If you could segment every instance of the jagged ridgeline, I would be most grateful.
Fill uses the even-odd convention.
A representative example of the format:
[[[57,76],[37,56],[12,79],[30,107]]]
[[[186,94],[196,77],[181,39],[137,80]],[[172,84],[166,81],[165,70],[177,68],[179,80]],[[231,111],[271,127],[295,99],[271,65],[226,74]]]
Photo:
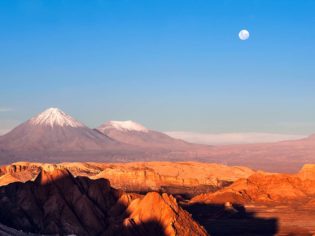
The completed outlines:
[[[192,219],[190,215],[180,207],[175,199],[169,195],[152,192],[145,195],[129,194],[111,187],[108,180],[102,179],[92,180],[86,177],[75,177],[66,169],[56,169],[50,168],[50,170],[41,169],[35,180],[24,183],[13,183],[6,186],[0,187],[0,234],[4,235],[15,230],[37,234],[82,235],[120,235],[124,236],[169,235],[208,235],[204,229]],[[20,231],[18,235],[25,235]]]

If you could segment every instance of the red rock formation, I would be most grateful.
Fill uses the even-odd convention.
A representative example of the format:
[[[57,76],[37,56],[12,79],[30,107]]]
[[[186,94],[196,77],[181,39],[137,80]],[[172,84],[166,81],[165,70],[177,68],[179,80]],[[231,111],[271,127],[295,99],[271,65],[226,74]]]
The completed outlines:
[[[169,195],[165,194],[160,195],[160,194],[154,192],[150,192],[142,199],[137,199],[132,202],[126,210],[130,213],[129,217],[124,220],[124,224],[128,230],[132,229],[133,232],[135,225],[141,227],[136,227],[139,232],[146,232],[146,235],[153,235],[156,229],[156,227],[151,228],[152,224],[147,224],[147,222],[156,222],[160,227],[161,231],[161,235],[202,235],[206,234],[205,230],[201,228],[196,222],[192,221],[190,215],[185,211],[179,207],[177,203],[175,198]]]
[[[315,164],[305,164],[299,172],[298,175],[301,179],[306,179],[315,180]]]
[[[315,196],[315,180],[303,179],[297,175],[279,174],[269,174],[257,173],[246,179],[241,179],[229,186],[221,190],[214,193],[203,194],[195,197],[190,201],[193,202],[217,203],[232,202],[239,203],[252,202],[256,202],[275,203],[280,202],[284,203],[296,200],[303,201]]]
[[[201,224],[211,233],[215,235],[307,235],[311,235],[315,230],[314,220],[315,218],[315,180],[311,180],[315,170],[310,166],[306,166],[297,174],[275,174],[257,173],[245,179],[241,179],[235,182],[231,185],[214,193],[202,194],[193,198],[189,203],[184,206],[194,217]]]
[[[207,233],[183,210],[178,206],[175,199],[165,194],[161,196],[157,193],[150,193],[143,197],[135,194],[127,194],[112,188],[107,180],[103,179],[92,180],[86,177],[74,177],[67,169],[55,169],[51,171],[42,170],[35,180],[24,183],[13,183],[6,186],[0,187],[0,223],[12,228],[29,232],[45,234],[106,235],[175,235],[174,232],[184,232],[180,235],[207,235]]]
[[[52,170],[58,168],[67,168],[74,176],[88,176],[92,179],[104,178],[109,180],[112,186],[130,192],[136,192],[161,191],[176,194],[186,194],[192,196],[202,193],[216,190],[240,178],[246,178],[255,172],[247,167],[233,167],[217,164],[190,162],[149,162],[127,163],[71,163],[49,164],[20,162],[1,167],[0,172],[0,186],[13,182],[25,182],[32,179],[38,174],[41,169],[48,170]]]

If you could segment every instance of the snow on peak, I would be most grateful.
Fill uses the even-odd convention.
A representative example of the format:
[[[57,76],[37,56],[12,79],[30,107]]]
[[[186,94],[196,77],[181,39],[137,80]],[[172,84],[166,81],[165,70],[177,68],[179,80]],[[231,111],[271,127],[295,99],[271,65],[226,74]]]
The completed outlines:
[[[83,124],[73,118],[69,115],[65,113],[61,110],[57,108],[49,108],[35,117],[29,120],[32,125],[41,125],[53,127],[55,126],[59,126],[64,127],[64,126],[77,127],[85,127]]]
[[[126,121],[110,121],[106,123],[99,128],[100,131],[104,131],[108,129],[116,129],[122,131],[133,131],[144,132],[148,132],[149,130],[140,124],[137,123],[130,120]]]

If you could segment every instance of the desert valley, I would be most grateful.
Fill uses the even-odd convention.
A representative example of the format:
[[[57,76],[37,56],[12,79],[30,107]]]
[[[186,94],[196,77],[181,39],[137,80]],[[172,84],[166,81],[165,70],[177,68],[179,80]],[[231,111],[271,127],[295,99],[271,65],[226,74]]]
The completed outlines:
[[[56,108],[50,108],[20,125],[0,138],[0,235],[139,235],[143,236],[150,235],[276,235],[315,235],[315,163],[315,140],[314,136],[300,140],[263,144],[220,146],[221,147],[195,144],[172,138],[163,133],[148,129],[141,125],[131,121],[109,121],[95,129],[91,129],[64,112]]]
[[[254,235],[312,235],[315,231],[315,165],[306,165],[296,174],[280,174],[257,171],[244,167],[192,162],[148,162],[126,163],[70,163],[50,164],[21,162],[3,166],[0,170],[0,231],[1,235],[114,235]]]
[[[0,236],[315,236],[315,43],[315,0],[307,0],[131,0],[0,0]]]

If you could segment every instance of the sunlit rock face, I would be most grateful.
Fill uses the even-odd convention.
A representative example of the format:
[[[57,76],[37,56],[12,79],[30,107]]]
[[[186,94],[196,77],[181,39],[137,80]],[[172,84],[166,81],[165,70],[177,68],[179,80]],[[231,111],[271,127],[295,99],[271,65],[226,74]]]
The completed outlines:
[[[276,204],[280,203],[285,204],[300,204],[307,203],[315,198],[315,181],[314,176],[315,170],[312,165],[305,165],[299,173],[295,174],[278,174],[256,173],[247,178],[238,180],[231,185],[214,193],[202,194],[193,198],[191,202],[223,203],[225,202],[246,203],[267,203]]]
[[[166,194],[150,193],[144,196],[136,194],[127,194],[123,192],[112,188],[107,180],[103,179],[92,180],[86,177],[75,177],[66,169],[59,168],[49,171],[41,170],[35,180],[24,183],[13,183],[0,188],[0,224],[10,228],[40,234],[51,234],[102,235],[175,235],[175,232],[183,232],[183,235],[207,235],[203,228],[198,225],[190,216],[190,215],[179,207],[175,199]]]
[[[305,165],[300,172],[293,174],[286,174],[256,173],[247,178],[241,179],[236,181],[231,185],[212,193],[201,194],[191,199],[184,207],[188,211],[194,216],[196,220],[206,228],[210,234],[217,235],[234,235],[238,236],[245,235],[312,235],[315,230],[314,220],[315,218],[315,180],[313,179],[315,171],[314,165]]]
[[[300,178],[305,179],[315,180],[315,164],[305,164],[299,172],[298,175]]]
[[[248,168],[244,167],[233,167],[217,164],[190,162],[147,162],[125,163],[71,163],[49,164],[39,163],[20,162],[0,167],[0,185],[4,185],[13,182],[25,182],[34,179],[41,169],[46,170],[52,170],[62,168],[67,168],[74,176],[87,176],[92,179],[98,179],[103,178],[108,179],[113,187],[129,192],[141,192],[156,191],[167,192],[173,194],[183,194],[189,196],[194,196],[198,194],[217,190],[231,183],[240,178],[245,178],[256,172]]]

